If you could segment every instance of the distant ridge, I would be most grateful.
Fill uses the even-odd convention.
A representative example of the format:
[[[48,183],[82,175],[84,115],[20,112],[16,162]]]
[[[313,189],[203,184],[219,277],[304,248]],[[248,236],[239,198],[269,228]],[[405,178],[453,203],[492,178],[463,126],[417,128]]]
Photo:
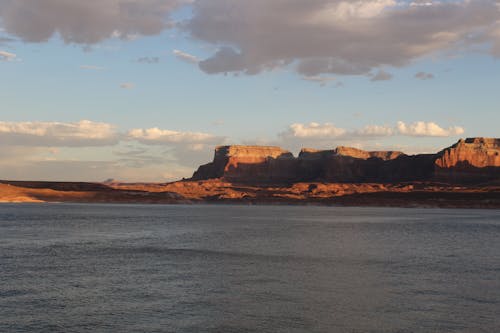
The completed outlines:
[[[169,183],[123,183],[112,180],[100,183],[41,181],[18,181],[0,180],[0,203],[28,202],[32,203],[51,202],[173,204],[207,203],[328,205],[361,206],[476,208],[500,209],[500,139],[472,138],[463,140],[435,154],[408,155],[395,151],[365,151],[354,148],[344,147],[328,150],[302,149],[298,157],[281,148],[254,146],[221,146],[216,148],[213,162],[199,167],[192,178]]]
[[[311,181],[338,182],[372,182],[441,181],[457,183],[475,183],[500,179],[500,138],[467,138],[435,154],[408,155],[397,151],[368,151],[342,146],[332,150],[302,149],[298,157],[279,147],[255,146],[221,146],[216,148],[213,162],[200,166],[193,176],[192,180],[222,179],[228,181],[246,183],[289,183]]]

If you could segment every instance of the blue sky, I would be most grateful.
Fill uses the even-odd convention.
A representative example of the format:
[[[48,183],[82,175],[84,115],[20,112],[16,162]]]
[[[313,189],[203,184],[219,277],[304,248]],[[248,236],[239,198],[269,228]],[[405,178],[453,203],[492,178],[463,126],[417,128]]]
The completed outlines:
[[[366,149],[396,149],[411,153],[436,151],[455,142],[461,137],[479,136],[498,137],[500,70],[500,12],[495,1],[415,2],[411,4],[387,0],[358,1],[318,0],[309,3],[279,0],[247,2],[215,0],[195,1],[159,0],[137,1],[133,10],[123,9],[121,0],[91,1],[84,5],[75,1],[47,1],[42,12],[29,0],[0,0],[0,95],[2,102],[0,117],[1,178],[22,179],[100,180],[115,178],[126,181],[164,181],[190,176],[197,165],[210,159],[214,146],[220,144],[251,144],[280,145],[297,153],[301,147],[333,148],[338,145],[349,145]],[[59,18],[78,14],[79,23]],[[27,9],[36,17],[20,22]],[[403,24],[400,17],[413,19],[412,23]],[[378,72],[383,80],[375,81]]]

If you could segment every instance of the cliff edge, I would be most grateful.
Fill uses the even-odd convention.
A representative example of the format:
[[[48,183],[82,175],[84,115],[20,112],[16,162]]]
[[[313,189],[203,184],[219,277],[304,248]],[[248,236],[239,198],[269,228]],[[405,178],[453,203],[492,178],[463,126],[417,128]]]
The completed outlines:
[[[454,182],[477,182],[500,178],[500,139],[490,138],[470,138],[458,141],[456,144],[438,153],[435,162],[435,177],[439,179]]]
[[[500,179],[500,139],[490,138],[469,138],[461,141],[435,154],[408,155],[398,151],[366,151],[354,148],[341,146],[331,150],[302,149],[298,157],[279,147],[253,146],[221,146],[216,148],[213,161],[200,167],[193,175],[192,180],[222,179],[229,182],[250,183],[288,183],[314,181],[333,182],[380,182],[378,183],[417,181],[443,181],[459,183],[479,182]]]

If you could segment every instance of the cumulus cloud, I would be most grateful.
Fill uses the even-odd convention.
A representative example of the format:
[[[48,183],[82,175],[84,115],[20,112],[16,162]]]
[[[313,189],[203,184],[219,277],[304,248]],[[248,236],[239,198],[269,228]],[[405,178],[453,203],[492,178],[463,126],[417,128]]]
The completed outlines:
[[[198,64],[200,60],[195,56],[179,50],[176,49],[172,52],[174,56],[183,61],[189,63],[194,64]]]
[[[213,145],[222,143],[226,138],[207,133],[197,132],[186,132],[156,128],[138,129],[133,129],[125,133],[117,131],[114,125],[107,123],[94,122],[87,120],[76,122],[65,123],[61,122],[8,122],[0,121],[0,145],[5,146],[60,147],[75,147],[115,145],[121,142],[135,141],[147,145],[161,145],[174,147],[181,146],[193,150],[202,150],[204,145]]]
[[[308,76],[327,74],[367,75],[374,70],[387,66],[399,67],[404,66],[421,57],[445,51],[457,50],[464,47],[486,44],[492,46],[491,53],[500,50],[499,26],[500,10],[495,0],[463,0],[434,2],[383,0],[360,0],[356,1],[328,0],[307,1],[297,0],[212,0],[194,2],[194,17],[184,23],[184,29],[195,38],[220,48],[212,56],[200,62],[199,67],[207,73],[243,72],[253,74],[292,64],[301,75]]]
[[[459,126],[453,126],[445,129],[433,122],[424,122],[420,121],[408,125],[401,121],[397,123],[397,129],[398,133],[402,135],[413,136],[422,136],[441,137],[456,136],[464,134],[465,130]]]
[[[299,138],[335,138],[346,134],[347,131],[345,129],[339,128],[334,125],[330,123],[321,124],[313,122],[308,124],[303,124],[297,123],[290,125],[289,130],[281,135],[284,136]]]
[[[150,145],[180,144],[184,145],[193,150],[199,149],[200,145],[209,144],[217,144],[225,139],[211,134],[198,132],[183,132],[171,130],[160,129],[155,127],[156,128],[142,129],[134,129],[128,132],[127,136],[129,139],[137,141],[143,144]]]
[[[81,121],[72,123],[50,122],[0,122],[0,144],[5,145],[28,146],[44,146],[51,147],[55,146],[66,147],[99,146],[113,145],[118,142],[119,136],[112,124],[94,122],[86,120]]]
[[[16,54],[5,51],[1,51],[0,49],[0,61],[11,61],[15,59],[17,57]]]
[[[385,125],[368,125],[359,129],[350,130],[336,126],[330,123],[320,124],[314,122],[307,124],[296,123],[289,126],[287,130],[279,134],[281,138],[286,140],[293,139],[321,140],[336,139],[357,139],[383,137],[396,136],[429,137],[443,137],[458,136],[464,134],[464,128],[458,126],[454,126],[447,128],[443,128],[433,122],[426,122],[420,121],[409,124],[399,121],[395,126]]]
[[[144,129],[136,129],[126,132],[117,131],[111,124],[83,120],[75,123],[49,122],[0,122],[0,173],[10,179],[26,179],[27,175],[31,178],[38,179],[71,180],[85,180],[100,181],[106,178],[114,178],[131,181],[160,181],[177,179],[190,176],[195,168],[212,157],[214,146],[224,143],[225,138],[206,133],[177,131],[154,128]],[[89,160],[88,154],[81,154],[85,147],[91,147],[96,156],[105,156],[104,160]]]
[[[421,72],[417,72],[414,77],[417,79],[422,80],[429,80],[434,79],[434,75],[431,73]]]
[[[87,0],[83,1],[53,0],[1,0],[0,5],[0,20],[6,32],[28,42],[45,42],[57,33],[66,43],[94,44],[108,38],[116,37],[124,39],[144,35],[156,35],[170,26],[167,18],[170,12],[187,1],[183,0]]]

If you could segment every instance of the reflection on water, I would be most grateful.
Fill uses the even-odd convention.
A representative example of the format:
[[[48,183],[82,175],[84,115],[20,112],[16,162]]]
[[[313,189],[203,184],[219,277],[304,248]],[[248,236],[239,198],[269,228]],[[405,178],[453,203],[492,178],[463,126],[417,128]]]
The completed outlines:
[[[430,332],[500,332],[500,211],[371,208],[216,206],[66,205],[0,205],[0,332]]]

